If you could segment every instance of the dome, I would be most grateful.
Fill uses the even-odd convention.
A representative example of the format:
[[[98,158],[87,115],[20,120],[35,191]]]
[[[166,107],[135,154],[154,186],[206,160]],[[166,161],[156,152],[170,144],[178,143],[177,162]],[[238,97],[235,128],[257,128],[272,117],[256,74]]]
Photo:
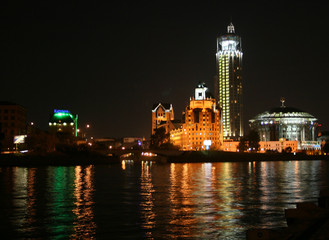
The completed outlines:
[[[49,122],[54,123],[74,123],[74,117],[69,111],[59,110],[55,110],[53,115],[51,117],[49,121]]]
[[[273,108],[257,115],[252,119],[249,120],[250,126],[251,128],[256,130],[259,134],[261,141],[277,141],[283,138],[289,141],[314,141],[316,135],[315,131],[317,126],[317,119],[312,115],[306,112],[296,108],[292,107],[288,107],[284,106],[284,99],[281,99],[282,105],[283,106],[279,107]]]
[[[316,121],[316,118],[312,115],[308,113],[296,108],[283,106],[279,107],[273,108],[260,114],[256,115],[254,119],[251,120],[257,120],[271,118],[304,118],[313,119],[313,121]]]

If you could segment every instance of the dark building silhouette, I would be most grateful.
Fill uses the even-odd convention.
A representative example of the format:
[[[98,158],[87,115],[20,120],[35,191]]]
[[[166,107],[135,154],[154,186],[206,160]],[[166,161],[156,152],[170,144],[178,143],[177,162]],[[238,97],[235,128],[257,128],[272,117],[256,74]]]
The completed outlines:
[[[22,106],[18,104],[12,102],[0,101],[0,139],[3,150],[15,150],[14,137],[20,135],[26,135],[27,128],[26,119],[27,110]]]

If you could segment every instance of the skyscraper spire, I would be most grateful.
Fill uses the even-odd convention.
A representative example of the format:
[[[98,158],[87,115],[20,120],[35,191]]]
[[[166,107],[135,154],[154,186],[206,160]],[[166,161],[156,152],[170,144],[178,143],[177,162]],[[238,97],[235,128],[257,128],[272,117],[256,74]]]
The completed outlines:
[[[235,31],[234,26],[232,22],[231,21],[227,28],[227,33],[232,34],[233,33],[234,35]]]
[[[280,100],[281,102],[281,107],[284,108],[285,108],[285,104],[284,106],[285,102],[285,98],[283,97],[282,96]]]

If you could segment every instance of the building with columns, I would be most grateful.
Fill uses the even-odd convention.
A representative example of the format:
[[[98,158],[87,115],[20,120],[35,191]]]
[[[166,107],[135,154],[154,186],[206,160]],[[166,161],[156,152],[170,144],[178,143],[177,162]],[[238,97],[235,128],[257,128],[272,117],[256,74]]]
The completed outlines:
[[[273,108],[257,115],[252,119],[249,120],[250,127],[258,132],[260,137],[260,141],[268,142],[271,141],[278,141],[284,139],[288,141],[298,141],[298,150],[306,150],[309,148],[317,148],[318,143],[316,141],[317,134],[316,133],[317,123],[317,119],[312,115],[296,108],[290,107],[285,106],[285,99],[281,97],[281,106],[279,107]]]

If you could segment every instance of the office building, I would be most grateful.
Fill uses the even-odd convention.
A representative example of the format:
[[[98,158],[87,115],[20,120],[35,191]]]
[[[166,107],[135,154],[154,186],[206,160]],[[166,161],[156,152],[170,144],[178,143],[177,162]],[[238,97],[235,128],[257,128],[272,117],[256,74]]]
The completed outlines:
[[[155,129],[162,127],[164,127],[166,129],[166,133],[169,133],[172,128],[172,121],[174,121],[174,112],[172,104],[166,103],[157,103],[159,104],[154,104],[152,110],[152,136],[155,132]]]
[[[217,38],[217,51],[216,55],[217,73],[217,77],[215,83],[215,91],[216,98],[222,111],[223,136],[224,140],[238,140],[244,135],[243,120],[243,97],[242,64],[242,59],[243,55],[241,37],[235,33],[235,28],[231,22],[227,29],[227,34],[221,36]]]
[[[77,125],[78,115],[74,116],[69,110],[61,110],[55,109],[53,114],[51,116],[49,122],[49,127],[50,133],[56,134],[59,138],[64,138],[62,139],[68,138],[77,137]]]
[[[0,139],[2,146],[2,150],[15,150],[14,137],[20,135],[26,135],[27,128],[26,119],[27,110],[22,106],[18,104],[10,102],[2,101],[0,103]]]
[[[183,113],[182,122],[183,120],[181,127],[171,130],[170,135],[170,141],[181,149],[184,150],[206,150],[210,149],[215,150],[220,150],[222,146],[221,119],[221,114],[218,105],[213,97],[204,83],[199,83],[195,89],[195,95],[191,99],[189,104]]]

